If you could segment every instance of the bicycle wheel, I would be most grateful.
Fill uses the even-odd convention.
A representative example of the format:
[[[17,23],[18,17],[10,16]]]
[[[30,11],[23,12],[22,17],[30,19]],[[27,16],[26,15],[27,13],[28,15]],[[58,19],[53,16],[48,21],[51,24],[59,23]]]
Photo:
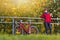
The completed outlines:
[[[39,33],[39,31],[37,27],[35,26],[31,26],[31,34],[35,34]]]

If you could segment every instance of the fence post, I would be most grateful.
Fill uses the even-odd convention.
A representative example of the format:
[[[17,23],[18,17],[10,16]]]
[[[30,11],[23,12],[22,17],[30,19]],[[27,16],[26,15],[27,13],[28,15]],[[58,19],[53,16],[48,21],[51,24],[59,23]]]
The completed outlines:
[[[14,22],[14,18],[12,18],[12,33],[14,36],[15,32]]]

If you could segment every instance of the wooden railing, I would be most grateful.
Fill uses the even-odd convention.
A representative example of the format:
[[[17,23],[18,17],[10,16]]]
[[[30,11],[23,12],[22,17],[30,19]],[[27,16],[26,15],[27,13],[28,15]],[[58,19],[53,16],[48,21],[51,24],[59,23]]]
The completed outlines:
[[[15,32],[14,27],[15,19],[21,19],[19,20],[24,19],[25,19],[29,20],[31,24],[43,24],[43,22],[38,22],[40,21],[36,22],[32,21],[33,20],[41,20],[43,18],[31,17],[14,17],[4,16],[0,16],[0,21],[1,24],[5,23],[5,24],[9,23],[12,24],[12,34],[14,34],[14,30]],[[60,18],[52,18],[50,19],[58,21],[54,23],[50,23],[53,24],[60,24],[59,20],[60,22]],[[9,22],[5,22],[1,20],[2,19],[6,19],[4,18],[9,18],[13,21]],[[25,23],[24,21],[23,23]],[[18,22],[17,21],[17,23],[18,23]]]

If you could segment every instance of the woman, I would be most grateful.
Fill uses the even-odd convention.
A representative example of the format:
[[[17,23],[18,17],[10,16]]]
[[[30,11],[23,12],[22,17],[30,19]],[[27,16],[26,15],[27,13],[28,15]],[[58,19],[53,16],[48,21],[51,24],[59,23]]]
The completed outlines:
[[[40,18],[44,18],[44,22],[45,30],[46,34],[48,34],[48,28],[50,31],[50,35],[52,32],[52,28],[50,22],[51,24],[51,18],[50,14],[47,9],[44,9],[43,13],[40,17]]]

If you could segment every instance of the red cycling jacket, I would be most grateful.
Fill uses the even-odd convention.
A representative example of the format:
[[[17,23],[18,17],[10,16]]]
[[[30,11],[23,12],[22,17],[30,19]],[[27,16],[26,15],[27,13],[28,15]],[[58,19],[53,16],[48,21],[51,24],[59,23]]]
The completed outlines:
[[[40,18],[44,18],[44,22],[51,22],[51,17],[49,12],[47,13],[43,13],[40,17]]]

